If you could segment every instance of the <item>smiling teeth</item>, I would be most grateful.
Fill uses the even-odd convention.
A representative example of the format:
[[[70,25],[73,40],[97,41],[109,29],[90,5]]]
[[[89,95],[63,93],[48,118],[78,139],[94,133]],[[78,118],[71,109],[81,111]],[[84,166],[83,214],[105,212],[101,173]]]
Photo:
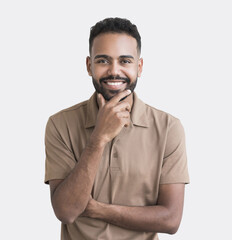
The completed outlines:
[[[108,85],[113,85],[114,86],[124,84],[121,82],[107,82]]]

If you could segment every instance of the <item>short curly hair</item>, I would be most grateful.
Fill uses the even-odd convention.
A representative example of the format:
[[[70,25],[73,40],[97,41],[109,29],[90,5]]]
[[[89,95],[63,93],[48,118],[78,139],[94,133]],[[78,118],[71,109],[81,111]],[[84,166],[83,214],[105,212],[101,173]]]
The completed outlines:
[[[129,20],[124,18],[120,18],[116,17],[117,18],[107,18],[103,20],[98,22],[93,26],[91,27],[89,39],[89,51],[91,55],[91,51],[93,43],[94,38],[103,33],[109,33],[107,32],[118,33],[125,33],[135,38],[137,42],[137,49],[140,54],[141,50],[141,37],[139,33],[136,25],[132,24]]]

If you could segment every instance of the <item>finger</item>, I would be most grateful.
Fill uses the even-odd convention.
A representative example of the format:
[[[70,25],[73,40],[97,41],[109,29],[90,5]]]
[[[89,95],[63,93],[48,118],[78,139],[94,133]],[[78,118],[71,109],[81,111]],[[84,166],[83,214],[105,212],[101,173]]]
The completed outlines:
[[[119,102],[121,103],[117,103],[119,104],[115,106],[114,109],[116,112],[121,111],[125,111],[125,110],[129,112],[131,112],[131,105],[127,102]]]
[[[99,93],[97,95],[97,100],[99,108],[99,109],[103,108],[106,103],[106,102],[103,96]]]
[[[108,102],[114,105],[116,104],[123,98],[130,95],[131,94],[131,90],[127,89],[128,90],[125,90],[119,93],[112,98],[112,99]]]
[[[119,112],[116,114],[118,118],[126,118],[130,119],[130,113],[127,111],[123,111]]]
[[[130,118],[124,118],[124,127],[128,127],[129,126],[131,121]]]
[[[117,113],[117,117],[120,119],[122,126],[127,127],[129,126],[131,121],[129,112],[127,111],[123,111],[125,112],[119,112]]]

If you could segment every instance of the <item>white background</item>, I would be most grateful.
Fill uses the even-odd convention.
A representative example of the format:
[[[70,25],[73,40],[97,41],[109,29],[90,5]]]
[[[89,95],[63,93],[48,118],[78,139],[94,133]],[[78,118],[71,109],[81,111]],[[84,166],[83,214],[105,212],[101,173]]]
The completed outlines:
[[[186,133],[189,169],[191,184],[186,186],[186,195],[184,213],[180,230],[174,235],[159,234],[161,240],[231,239],[231,205],[232,201],[231,186],[231,154],[232,116],[231,112],[232,50],[232,12],[231,1],[218,0],[170,1],[131,1],[127,0],[109,1],[59,1],[46,0],[34,1],[20,1],[2,0],[0,4],[0,60],[1,148],[1,205],[1,239],[60,239],[60,223],[55,217],[50,203],[49,188],[43,183],[45,159],[44,144],[44,132],[48,117],[58,111],[89,98],[94,90],[91,79],[87,74],[85,66],[85,59],[88,54],[88,40],[90,27],[106,17],[116,16],[128,18],[137,25],[142,37],[142,56],[144,60],[144,70],[136,89],[137,94],[144,101],[181,119]]]

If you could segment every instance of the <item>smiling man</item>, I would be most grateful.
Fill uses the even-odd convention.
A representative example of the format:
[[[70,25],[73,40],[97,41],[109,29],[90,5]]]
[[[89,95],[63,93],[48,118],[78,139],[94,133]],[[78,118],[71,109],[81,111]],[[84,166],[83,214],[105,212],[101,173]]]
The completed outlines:
[[[102,94],[106,101],[110,100],[115,94],[126,89],[133,91],[135,87],[137,82],[137,78],[140,77],[142,69],[143,61],[140,57],[140,49],[137,48],[137,43],[135,38],[125,33],[115,33],[109,32],[104,34],[101,34],[95,37],[93,46],[90,53],[91,57],[87,57],[87,66],[89,75],[92,75],[93,83],[97,92]],[[106,53],[108,54],[101,54]]]
[[[137,81],[142,72],[143,60],[140,56],[141,48],[141,40],[137,27],[128,20],[117,18],[109,18],[99,22],[91,28],[89,43],[90,56],[86,60],[87,70],[92,79],[96,91],[90,99],[55,114],[49,118],[46,129],[45,141],[46,151],[46,165],[45,182],[50,184],[52,206],[57,217],[62,223],[61,236],[62,240],[87,239],[158,239],[157,233],[165,233],[174,234],[177,230],[181,221],[184,199],[184,192],[185,184],[189,182],[185,146],[185,141],[183,127],[178,119],[169,114],[154,108],[144,103],[139,99],[134,91]]]

